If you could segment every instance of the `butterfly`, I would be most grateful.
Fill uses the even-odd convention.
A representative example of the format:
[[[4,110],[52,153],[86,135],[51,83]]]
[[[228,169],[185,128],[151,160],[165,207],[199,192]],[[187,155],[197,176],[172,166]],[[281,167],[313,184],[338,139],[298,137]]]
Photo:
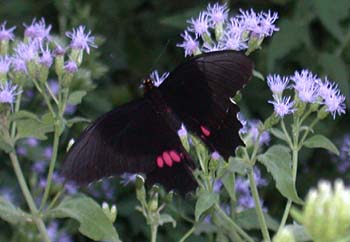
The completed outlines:
[[[101,116],[86,128],[66,155],[62,170],[63,176],[79,185],[85,185],[102,178],[125,173],[144,173],[147,177],[146,181],[150,184],[159,183],[169,190],[174,189],[181,193],[185,193],[196,188],[196,183],[191,173],[195,167],[194,162],[183,146],[177,132],[183,124],[192,133],[200,138],[211,151],[217,151],[225,159],[234,155],[234,148],[241,143],[238,133],[241,125],[236,116],[240,109],[229,99],[249,81],[252,75],[253,63],[249,58],[238,52],[226,50],[207,53],[196,56],[180,65],[157,87],[150,78],[143,81],[144,96],[116,108]]]

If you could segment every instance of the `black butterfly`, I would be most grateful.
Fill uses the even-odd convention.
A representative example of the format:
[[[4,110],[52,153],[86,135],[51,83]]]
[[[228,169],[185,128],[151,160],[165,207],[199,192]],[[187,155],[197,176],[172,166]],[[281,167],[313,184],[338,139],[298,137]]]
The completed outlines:
[[[253,64],[249,58],[242,54],[232,51],[218,51],[200,55],[193,58],[177,67],[164,81],[160,86],[156,87],[149,78],[143,82],[145,91],[144,97],[125,104],[101,116],[85,130],[68,153],[63,164],[63,176],[81,185],[87,184],[100,178],[129,172],[146,174],[148,184],[159,183],[170,189],[174,189],[184,193],[195,188],[196,184],[191,172],[194,167],[193,161],[182,145],[177,133],[183,123],[189,131],[201,138],[211,151],[217,151],[226,159],[234,154],[234,148],[241,142],[238,133],[241,125],[236,116],[239,108],[235,105],[229,99],[248,82],[252,75]]]

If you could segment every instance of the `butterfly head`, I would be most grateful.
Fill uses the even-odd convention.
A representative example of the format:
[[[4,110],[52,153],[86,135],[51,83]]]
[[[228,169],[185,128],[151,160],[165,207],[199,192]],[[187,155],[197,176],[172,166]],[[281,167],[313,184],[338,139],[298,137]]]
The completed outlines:
[[[142,85],[141,85],[145,92],[146,92],[153,89],[154,87],[155,89],[155,86],[153,80],[151,78],[147,78],[142,81]]]

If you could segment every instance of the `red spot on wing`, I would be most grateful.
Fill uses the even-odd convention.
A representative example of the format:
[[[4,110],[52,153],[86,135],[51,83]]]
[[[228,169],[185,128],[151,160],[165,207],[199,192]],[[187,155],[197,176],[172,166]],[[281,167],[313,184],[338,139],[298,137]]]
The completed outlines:
[[[161,168],[164,166],[164,162],[161,156],[158,156],[156,160],[157,165],[160,169]]]
[[[169,153],[171,158],[172,158],[172,160],[176,162],[180,162],[181,160],[181,158],[177,152],[173,150],[172,149]]]
[[[168,165],[170,168],[173,164],[173,161],[169,154],[167,153],[169,152],[164,151],[162,157],[163,159],[167,166]]]
[[[203,126],[200,126],[200,128],[204,136],[210,136],[211,132],[210,131],[207,127]]]

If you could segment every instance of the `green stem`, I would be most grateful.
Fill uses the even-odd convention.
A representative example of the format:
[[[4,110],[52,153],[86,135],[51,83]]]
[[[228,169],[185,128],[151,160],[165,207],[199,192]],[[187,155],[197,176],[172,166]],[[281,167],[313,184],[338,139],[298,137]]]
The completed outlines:
[[[187,232],[179,241],[180,242],[184,242],[188,237],[192,235],[192,234],[195,230],[195,226],[194,226],[188,231]]]
[[[302,146],[310,131],[310,129],[312,129],[316,124],[319,120],[320,119],[316,117],[312,122],[309,127],[309,129],[305,130],[305,131],[301,139],[300,140],[298,147],[300,149]]]
[[[59,143],[60,131],[60,122],[56,121],[55,125],[54,138],[53,147],[53,151],[49,167],[49,170],[47,178],[47,185],[46,185],[43,198],[41,202],[40,209],[41,210],[45,207],[50,191],[52,180],[53,173],[54,171],[55,165],[57,158],[58,147]]]
[[[281,127],[287,139],[287,141],[288,145],[292,148],[293,147],[293,143],[289,134],[285,126],[284,120],[282,118],[281,123]]]
[[[18,112],[20,108],[21,101],[22,91],[20,91],[20,92],[17,96],[15,106],[15,112]],[[16,133],[16,123],[14,122],[12,123],[11,132],[11,138],[14,138]]]
[[[224,221],[224,222],[236,231],[237,231],[237,233],[241,235],[241,237],[245,239],[246,241],[250,242],[254,242],[254,240],[241,228],[233,221],[229,218],[227,214],[222,210],[218,204],[215,204],[214,209],[215,207],[215,210],[218,214]]]
[[[158,225],[152,224],[151,227],[151,242],[156,242],[157,237]]]
[[[257,215],[264,241],[265,242],[269,242],[271,241],[270,237],[266,223],[261,206],[259,198],[259,196],[255,180],[254,178],[253,169],[250,169],[248,173],[248,176],[251,190],[253,198],[254,198],[255,206]]]
[[[51,98],[53,99],[57,106],[59,103],[56,97],[49,86],[47,82],[45,84],[46,90],[47,88],[49,95],[50,93]]]
[[[43,240],[43,241],[47,242],[51,242],[50,238],[49,237],[44,223],[35,205],[34,199],[33,198],[30,192],[21,169],[17,156],[13,151],[9,154],[11,161],[14,170],[21,189],[32,215],[34,223],[35,223],[40,233]]]

